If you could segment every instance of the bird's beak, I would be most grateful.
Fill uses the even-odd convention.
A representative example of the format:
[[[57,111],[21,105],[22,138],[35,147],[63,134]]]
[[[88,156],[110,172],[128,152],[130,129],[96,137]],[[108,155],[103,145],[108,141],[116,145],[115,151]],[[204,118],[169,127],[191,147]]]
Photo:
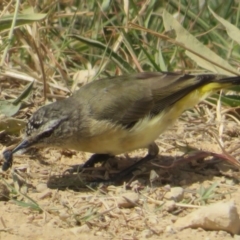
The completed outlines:
[[[30,142],[28,140],[24,140],[12,150],[12,154],[13,154],[22,149],[26,149],[27,148],[30,146]]]

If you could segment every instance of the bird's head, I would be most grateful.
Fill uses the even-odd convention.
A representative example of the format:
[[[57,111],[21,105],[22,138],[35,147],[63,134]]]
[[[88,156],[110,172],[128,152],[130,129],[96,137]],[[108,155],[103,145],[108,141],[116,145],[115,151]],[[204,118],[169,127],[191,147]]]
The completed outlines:
[[[54,103],[44,106],[39,109],[29,118],[25,131],[25,135],[21,143],[13,149],[12,154],[22,149],[26,149],[30,147],[55,147],[62,146],[62,140],[66,131],[66,123],[69,117],[68,112],[63,113],[62,108],[59,108],[59,103]]]

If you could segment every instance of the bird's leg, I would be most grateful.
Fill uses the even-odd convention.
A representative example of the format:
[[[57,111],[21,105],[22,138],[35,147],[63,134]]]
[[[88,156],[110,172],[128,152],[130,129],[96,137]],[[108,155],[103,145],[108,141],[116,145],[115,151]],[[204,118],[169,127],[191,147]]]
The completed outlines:
[[[148,146],[148,154],[137,162],[129,167],[123,170],[117,174],[109,180],[107,181],[113,181],[113,182],[121,180],[124,177],[131,173],[138,167],[144,163],[148,162],[148,161],[152,160],[158,155],[159,151],[159,149],[156,143],[154,142]]]
[[[111,157],[112,157],[111,155],[107,154],[94,154],[83,164],[79,164],[71,166],[71,168],[66,170],[66,172],[68,172],[73,173],[82,171],[85,168],[95,167],[93,166],[97,163],[108,161],[107,160]]]
[[[94,167],[95,164],[98,163],[107,161],[110,157],[112,157],[111,155],[107,154],[94,154],[83,164],[82,168]]]

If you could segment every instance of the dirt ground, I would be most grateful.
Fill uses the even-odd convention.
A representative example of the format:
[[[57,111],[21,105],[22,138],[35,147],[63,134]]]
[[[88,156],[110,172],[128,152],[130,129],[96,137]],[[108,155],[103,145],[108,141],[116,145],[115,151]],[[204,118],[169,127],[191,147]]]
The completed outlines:
[[[31,150],[24,154],[14,156],[13,168],[7,172],[1,173],[1,192],[8,196],[11,200],[1,199],[0,204],[0,239],[60,239],[134,239],[186,239],[222,240],[235,239],[232,235],[224,231],[207,231],[200,228],[196,229],[187,228],[181,231],[176,231],[173,226],[177,219],[182,217],[202,206],[216,202],[231,199],[235,201],[239,214],[240,212],[240,203],[239,170],[225,161],[210,157],[203,159],[194,160],[189,163],[178,164],[172,168],[167,168],[172,162],[176,163],[186,153],[190,156],[198,156],[194,149],[223,153],[218,143],[223,143],[224,149],[233,156],[237,156],[240,128],[236,122],[228,120],[220,124],[213,118],[207,122],[197,119],[188,122],[180,120],[157,140],[161,152],[157,159],[144,165],[137,173],[135,177],[117,185],[101,186],[86,186],[81,182],[82,178],[77,174],[63,172],[71,166],[86,161],[91,154],[65,150],[49,149]],[[142,149],[125,156],[119,156],[103,166],[98,166],[96,171],[87,170],[86,176],[107,176],[108,172],[113,173],[131,164],[145,154],[146,150]],[[165,198],[166,193],[176,186],[184,188],[184,197],[176,204],[171,200]],[[126,193],[138,194],[138,201],[131,204],[131,207],[119,207],[118,199]],[[0,150],[4,149],[9,142],[7,135],[5,141],[1,141]],[[204,189],[210,191],[204,195]],[[158,173],[158,178],[153,176]]]

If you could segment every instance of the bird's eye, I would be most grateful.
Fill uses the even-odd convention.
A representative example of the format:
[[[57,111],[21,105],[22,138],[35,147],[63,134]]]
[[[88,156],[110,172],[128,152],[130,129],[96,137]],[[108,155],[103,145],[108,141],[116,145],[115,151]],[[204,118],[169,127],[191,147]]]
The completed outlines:
[[[50,137],[53,132],[52,128],[51,130],[46,131],[41,134],[40,137],[41,138],[46,138]]]

